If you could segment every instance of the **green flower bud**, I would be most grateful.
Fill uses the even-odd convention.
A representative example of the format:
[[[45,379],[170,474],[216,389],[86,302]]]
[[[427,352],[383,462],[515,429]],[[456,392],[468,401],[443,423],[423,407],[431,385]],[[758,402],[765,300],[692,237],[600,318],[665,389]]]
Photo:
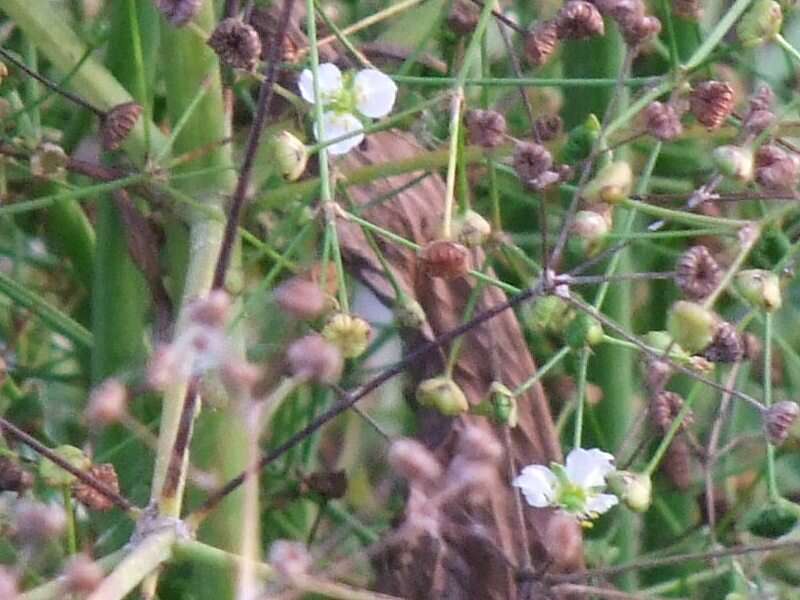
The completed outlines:
[[[602,326],[598,320],[591,316],[584,313],[577,313],[567,327],[565,333],[565,339],[568,345],[576,350],[587,346],[593,346],[601,342],[604,334]]]
[[[42,479],[48,486],[55,487],[65,487],[70,485],[75,482],[77,478],[75,476],[44,457],[39,464],[39,474]],[[55,453],[77,469],[84,470],[88,470],[91,466],[91,461],[81,449],[68,445],[63,445],[54,449]]]
[[[690,353],[698,352],[708,346],[712,342],[715,322],[714,316],[711,311],[696,303],[688,301],[677,301],[672,307],[668,316],[667,327],[670,334],[677,343]]]
[[[324,338],[339,349],[344,358],[354,358],[360,356],[368,346],[371,330],[369,325],[364,319],[344,313],[338,313],[330,318],[321,332]]]
[[[736,275],[736,286],[738,290],[746,300],[755,306],[761,308],[767,312],[774,312],[782,307],[782,298],[779,277],[770,271],[755,269],[742,271]]]
[[[566,302],[562,298],[552,295],[548,295],[537,300],[531,307],[527,321],[531,328],[541,333],[562,334],[567,326],[574,316],[574,313]]]
[[[615,161],[602,168],[586,186],[582,195],[585,200],[590,203],[603,202],[610,204],[618,204],[627,198],[631,191],[633,180],[633,175],[630,165],[623,161]]]
[[[457,241],[469,248],[473,248],[481,246],[491,233],[492,229],[488,221],[478,213],[472,210],[469,210],[455,217],[452,224],[453,228],[452,234]]]
[[[783,12],[780,4],[773,0],[756,0],[751,7],[740,20],[737,29],[737,34],[744,47],[755,47],[771,41],[781,30],[783,19]]]
[[[783,536],[794,528],[800,517],[800,506],[789,501],[781,499],[760,508],[750,518],[747,525],[748,531],[757,536],[771,538],[777,538]]]
[[[494,381],[491,385],[489,391],[489,400],[493,409],[493,420],[499,423],[504,424],[512,428],[517,426],[518,422],[518,409],[516,399],[510,389],[500,382]]]
[[[572,164],[576,163],[588,157],[601,129],[601,124],[598,118],[594,114],[590,114],[587,118],[585,122],[570,130],[567,140],[561,152],[560,156],[561,162]]]
[[[440,376],[424,380],[418,385],[415,396],[420,405],[434,408],[443,414],[449,416],[456,416],[469,410],[469,405],[465,395],[458,385],[449,377]]]
[[[632,510],[636,512],[646,512],[650,506],[652,501],[652,482],[650,478],[647,474],[628,471],[616,471],[607,476],[608,488],[616,495]]]
[[[712,156],[715,165],[722,174],[742,182],[746,182],[752,180],[754,173],[754,156],[751,148],[732,145],[724,145],[717,148],[713,151]]]
[[[307,148],[302,141],[289,131],[283,131],[275,138],[275,157],[283,177],[288,181],[295,181],[302,175],[305,170],[309,156]]]
[[[420,303],[413,299],[404,295],[395,306],[395,318],[400,325],[407,328],[417,330],[423,327],[427,320],[425,312]]]

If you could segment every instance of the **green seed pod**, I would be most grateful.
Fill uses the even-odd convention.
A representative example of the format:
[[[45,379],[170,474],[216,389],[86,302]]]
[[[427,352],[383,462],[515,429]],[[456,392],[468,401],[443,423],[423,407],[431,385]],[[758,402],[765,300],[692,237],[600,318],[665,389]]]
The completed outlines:
[[[473,248],[481,246],[491,233],[492,229],[488,221],[478,213],[472,210],[469,210],[464,213],[456,216],[453,221],[452,226],[452,234],[457,241],[469,248]]]
[[[295,135],[288,131],[283,131],[276,138],[274,143],[275,155],[276,160],[282,175],[288,181],[295,181],[302,175],[306,168],[307,162],[309,157],[307,147]]]
[[[794,528],[800,517],[800,506],[786,500],[778,500],[760,508],[750,518],[747,525],[748,531],[755,535],[773,539],[783,536]]]
[[[732,145],[723,145],[715,149],[712,154],[715,165],[722,174],[742,182],[747,182],[752,180],[754,173],[754,155],[751,148]]]
[[[598,118],[594,114],[590,114],[583,123],[570,130],[567,140],[560,154],[560,161],[569,164],[574,164],[588,157],[601,129],[601,124]]]
[[[610,204],[618,204],[627,198],[630,194],[633,182],[633,175],[630,165],[624,161],[615,161],[603,167],[586,186],[582,195],[585,200],[590,203],[604,202]]]
[[[744,47],[756,47],[773,40],[780,32],[783,20],[783,11],[781,5],[773,0],[756,0],[751,7],[740,20],[737,29],[737,34]]]
[[[443,414],[449,416],[455,416],[469,411],[469,404],[462,390],[451,378],[441,376],[424,380],[418,385],[415,396],[420,405],[434,408]]]
[[[652,501],[652,483],[651,479],[647,474],[628,471],[617,471],[610,474],[607,478],[609,490],[616,495],[633,511],[642,513],[648,510]]]
[[[712,342],[715,323],[715,319],[711,311],[696,303],[688,301],[679,301],[672,305],[668,318],[667,325],[669,333],[678,344],[690,353],[698,352],[708,346]]]
[[[417,330],[424,326],[427,320],[425,312],[419,302],[405,295],[395,305],[394,311],[397,322],[403,327]]]
[[[494,381],[491,385],[489,391],[489,400],[493,409],[493,420],[499,423],[504,424],[512,428],[517,426],[518,422],[518,409],[516,399],[510,389],[500,382]]]
[[[48,486],[55,487],[65,487],[73,484],[76,480],[75,476],[44,457],[39,464],[39,474],[42,479]],[[77,469],[84,470],[88,470],[91,466],[91,461],[81,449],[68,445],[63,445],[54,449],[55,453]]]
[[[681,345],[674,341],[674,338],[666,331],[650,331],[642,337],[644,343],[652,349],[662,353],[669,347],[670,349],[669,357],[679,362],[684,363],[689,360],[691,356]]]
[[[577,313],[566,328],[565,335],[565,339],[568,345],[576,350],[588,346],[593,346],[601,342],[604,334],[602,326],[598,320],[591,316],[584,313]]]
[[[558,334],[562,334],[574,316],[574,313],[569,306],[561,297],[550,295],[538,299],[531,307],[530,312],[526,321],[532,329],[541,333]]]
[[[768,312],[774,312],[782,307],[782,298],[779,277],[770,271],[755,269],[742,271],[736,275],[736,288],[748,302]]]

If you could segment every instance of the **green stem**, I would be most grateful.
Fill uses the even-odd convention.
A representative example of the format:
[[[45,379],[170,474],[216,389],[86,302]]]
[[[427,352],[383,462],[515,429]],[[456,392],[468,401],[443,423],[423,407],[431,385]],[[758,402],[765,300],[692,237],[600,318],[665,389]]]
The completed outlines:
[[[769,408],[772,403],[772,352],[773,330],[773,314],[768,312],[765,316],[764,323],[764,362],[763,366],[764,378],[764,401],[765,407]],[[767,445],[767,479],[769,496],[771,500],[776,501],[780,498],[780,494],[778,490],[775,466],[775,448],[768,440]]]
[[[587,379],[588,361],[590,352],[590,348],[583,348],[580,353],[577,377],[576,405],[575,424],[573,443],[573,448],[580,448],[582,444],[582,436],[584,416],[585,399],[585,395]]]
[[[66,515],[67,525],[66,537],[67,541],[67,554],[72,555],[76,554],[78,545],[77,540],[77,532],[76,527],[75,512],[72,500],[71,491],[69,486],[62,488],[62,496]]]
[[[534,375],[514,389],[512,393],[513,396],[517,397],[525,393],[543,377],[565,357],[571,350],[569,346],[565,346],[560,349],[541,366]]]
[[[800,63],[800,52],[796,49],[786,40],[782,34],[778,33],[773,39],[782,48],[797,62]]]

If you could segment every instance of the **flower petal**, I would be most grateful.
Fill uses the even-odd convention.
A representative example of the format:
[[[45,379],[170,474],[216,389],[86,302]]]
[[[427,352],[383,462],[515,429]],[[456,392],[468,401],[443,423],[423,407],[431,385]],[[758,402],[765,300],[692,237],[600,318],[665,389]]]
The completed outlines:
[[[371,118],[379,118],[385,116],[391,111],[396,99],[397,86],[386,74],[374,69],[365,69],[358,72],[354,80],[354,86],[357,110],[364,115]]]
[[[557,481],[555,476],[550,469],[541,465],[529,465],[524,468],[519,475],[512,481],[512,485],[520,489],[529,505],[540,508],[550,506],[555,496],[555,488]]]
[[[359,145],[364,138],[363,129],[363,125],[360,120],[350,113],[339,113],[332,111],[328,111],[323,114],[322,120],[323,138],[319,134],[319,128],[315,125],[315,134],[318,140],[323,141],[328,141],[347,134],[353,134],[352,136],[328,146],[327,150],[330,154],[335,155],[345,154],[355,147]]]
[[[342,74],[338,67],[332,63],[324,63],[319,65],[318,72],[320,92],[323,104],[327,103],[330,99],[341,91],[343,86],[342,81]],[[313,80],[313,74],[311,70],[307,68],[301,74],[298,81],[298,86],[302,96],[308,103],[315,104]]]
[[[607,511],[618,503],[619,499],[615,496],[610,494],[598,494],[588,499],[585,508],[586,512],[594,514],[601,514]]]
[[[604,487],[606,475],[615,470],[613,455],[597,449],[588,449],[576,448],[569,453],[566,460],[566,472],[571,482],[585,489]]]

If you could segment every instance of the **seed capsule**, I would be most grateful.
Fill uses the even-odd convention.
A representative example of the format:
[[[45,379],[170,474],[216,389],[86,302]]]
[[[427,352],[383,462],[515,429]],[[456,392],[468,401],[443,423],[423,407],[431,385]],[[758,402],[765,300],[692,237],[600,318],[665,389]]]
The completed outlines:
[[[797,155],[788,152],[776,144],[767,144],[760,147],[755,158],[756,167],[755,172],[755,180],[763,188],[769,191],[780,192],[791,192],[796,188],[800,179],[800,160]]]
[[[736,277],[736,284],[739,291],[745,299],[755,306],[759,307],[768,312],[774,312],[782,306],[782,298],[779,279],[777,275],[769,271],[757,269],[743,270]]]
[[[735,327],[731,324],[723,321],[718,324],[715,330],[713,338],[710,345],[706,348],[703,354],[709,361],[717,363],[731,363],[740,361],[744,354],[744,350],[741,337]]]
[[[122,143],[128,136],[138,120],[142,112],[142,106],[135,102],[127,102],[114,107],[106,113],[103,119],[101,129],[101,140],[103,148],[108,151],[112,151],[118,149]]]
[[[289,131],[283,131],[275,140],[275,153],[276,161],[285,180],[292,182],[300,178],[305,171],[309,156],[307,147],[302,141]]]
[[[219,23],[207,42],[209,46],[213,49],[223,63],[231,67],[250,71],[254,69],[260,57],[261,51],[261,40],[253,27],[236,18],[227,18]]]
[[[502,114],[492,110],[472,110],[467,113],[466,120],[470,142],[483,147],[492,148],[500,145],[505,141],[506,121]]]
[[[752,149],[747,147],[732,145],[724,145],[716,148],[712,153],[712,157],[716,166],[722,174],[742,182],[748,182],[753,179],[754,171],[754,155]]]
[[[524,185],[529,185],[551,169],[553,162],[550,152],[543,146],[538,144],[526,142],[521,142],[515,145],[513,160],[514,170]]]
[[[559,42],[558,29],[556,22],[552,20],[548,20],[537,24],[525,37],[524,44],[525,54],[530,64],[534,66],[542,66],[548,62],[555,50]]]
[[[341,376],[343,368],[343,357],[338,348],[317,334],[311,334],[297,340],[291,344],[286,352],[286,356],[290,371],[294,376],[304,380],[308,380],[326,384],[336,383]]]
[[[452,31],[460,35],[466,35],[472,33],[475,29],[477,25],[479,17],[479,13],[476,6],[468,0],[456,0],[452,5],[447,21],[449,26]]]
[[[721,276],[721,269],[711,254],[705,246],[698,245],[690,248],[682,254],[677,263],[675,281],[677,286],[686,297],[692,300],[701,300],[710,295],[719,283]]]
[[[470,269],[470,254],[466,247],[458,243],[448,240],[435,240],[425,245],[419,252],[418,257],[423,273],[430,277],[448,279],[453,279],[464,276]]]
[[[443,414],[449,416],[456,416],[468,411],[469,404],[462,390],[451,378],[442,376],[428,379],[423,381],[418,385],[415,396],[420,405],[436,409]]]
[[[677,393],[670,391],[663,390],[651,398],[649,408],[650,418],[656,428],[664,434],[668,431],[684,404],[683,398]],[[681,430],[691,426],[693,419],[693,415],[690,410],[685,416],[681,425]]]
[[[774,404],[767,409],[763,414],[764,427],[770,443],[777,446],[783,444],[788,437],[791,429],[800,412],[800,405],[791,401],[782,401]]]
[[[194,18],[199,11],[202,5],[202,0],[155,0],[156,7],[173,26],[180,27],[185,25]]]
[[[748,530],[755,535],[773,539],[778,538],[790,532],[796,525],[800,516],[800,506],[786,500],[781,499],[767,504],[756,510],[747,524]]]
[[[322,331],[322,336],[339,349],[344,358],[354,358],[360,356],[368,347],[371,331],[369,324],[362,318],[345,313],[339,313],[332,316],[328,321]]]
[[[556,114],[549,114],[537,118],[534,124],[534,129],[538,138],[542,142],[547,142],[555,139],[561,134],[563,127],[563,122],[560,116]]]
[[[781,29],[783,20],[783,12],[780,4],[774,0],[756,0],[739,21],[736,31],[742,46],[746,48],[757,47],[774,39]]]
[[[710,80],[699,83],[693,89],[690,96],[690,110],[697,120],[709,129],[715,129],[724,123],[733,110],[734,100],[734,91],[731,85],[725,82]]]
[[[490,235],[492,230],[489,222],[480,214],[472,210],[468,210],[463,214],[456,216],[453,221],[453,235],[458,241],[468,248],[473,248],[480,247]]]
[[[631,192],[633,181],[633,175],[630,165],[624,161],[615,161],[601,168],[592,180],[588,182],[584,189],[582,196],[587,202],[592,203],[602,202],[610,204],[618,204],[627,198]]]
[[[296,276],[285,281],[274,290],[274,298],[279,308],[295,319],[304,320],[313,320],[323,315],[328,307],[327,299],[317,283],[304,277]]]
[[[9,491],[21,493],[31,488],[34,482],[33,476],[21,467],[20,463],[14,458],[10,456],[0,456],[0,492],[5,491]]]
[[[561,39],[568,39],[579,40],[591,37],[604,35],[604,24],[602,16],[594,5],[584,0],[569,0],[561,9],[556,18],[557,35]]]
[[[652,501],[652,483],[651,479],[647,474],[628,471],[614,471],[608,477],[608,485],[610,490],[621,499],[632,511],[642,513],[648,510]]]
[[[621,32],[627,44],[632,47],[637,47],[650,40],[658,36],[662,28],[660,20],[654,16],[648,15],[631,19],[623,19],[618,21],[620,25]]]
[[[92,511],[106,511],[112,509],[114,504],[109,498],[86,483],[82,481],[76,481],[73,485],[73,494],[76,499]],[[113,464],[105,463],[104,464],[92,465],[89,470],[89,474],[98,481],[115,492],[119,492],[119,487],[118,478]]]
[[[679,301],[674,303],[668,315],[667,326],[669,333],[678,344],[690,353],[694,353],[702,350],[710,344],[713,336],[715,321],[713,313],[698,303],[687,301]]]
[[[683,129],[680,118],[672,105],[654,101],[644,111],[645,126],[649,134],[658,139],[664,141],[669,141],[677,138],[682,134]]]
[[[686,490],[691,486],[693,477],[692,470],[692,459],[691,450],[688,443],[683,434],[679,434],[673,440],[667,449],[661,466],[662,470],[673,485],[679,490]]]

